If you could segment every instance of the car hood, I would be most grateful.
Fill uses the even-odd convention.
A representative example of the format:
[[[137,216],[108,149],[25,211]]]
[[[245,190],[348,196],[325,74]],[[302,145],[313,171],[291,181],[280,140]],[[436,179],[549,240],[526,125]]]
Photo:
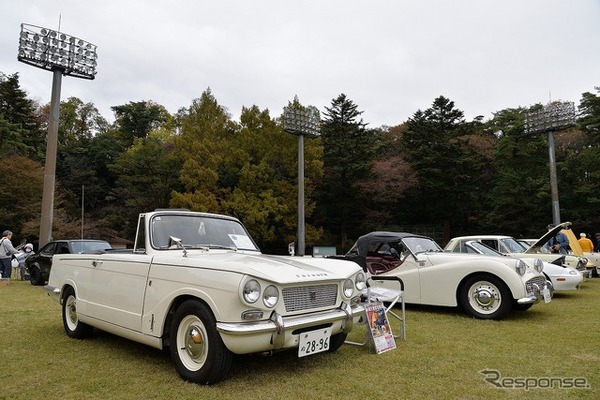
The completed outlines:
[[[559,224],[541,237],[532,245],[524,253],[536,253],[540,252],[541,248],[553,237],[559,232],[563,229],[569,229],[572,224],[571,222],[566,222]]]
[[[158,255],[154,257],[153,263],[180,265],[192,267],[216,269],[248,275],[281,284],[297,283],[304,281],[309,282],[338,280],[347,278],[362,270],[356,262],[345,260],[322,258],[267,255],[247,252],[212,252],[212,254],[198,254],[188,253],[187,257],[178,257]]]

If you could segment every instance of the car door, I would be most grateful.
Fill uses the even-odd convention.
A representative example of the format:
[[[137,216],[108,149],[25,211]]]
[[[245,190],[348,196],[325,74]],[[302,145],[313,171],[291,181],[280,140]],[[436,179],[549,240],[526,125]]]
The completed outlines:
[[[66,245],[66,242],[51,242],[44,246],[38,253],[33,260],[29,261],[33,264],[36,262],[40,269],[45,280],[48,279],[52,264],[52,259],[59,245]]]
[[[146,288],[148,272],[151,260],[150,256],[138,253],[134,254],[105,253],[95,257],[92,263],[91,280],[88,288],[87,299],[87,311],[89,316],[141,333],[144,296]]]

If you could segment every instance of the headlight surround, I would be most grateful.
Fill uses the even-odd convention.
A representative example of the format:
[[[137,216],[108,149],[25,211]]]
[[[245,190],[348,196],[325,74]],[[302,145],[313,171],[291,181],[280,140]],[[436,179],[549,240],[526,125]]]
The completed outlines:
[[[518,259],[516,265],[516,271],[519,275],[523,276],[525,273],[527,269],[527,267],[526,263],[522,260]]]
[[[358,291],[361,292],[366,288],[366,279],[364,273],[361,272],[357,274],[355,278],[355,286]]]
[[[279,290],[273,285],[269,285],[269,286],[265,288],[262,298],[263,298],[263,303],[266,307],[271,308],[275,306],[278,303],[279,299]]]
[[[576,271],[578,270],[569,269],[568,273],[571,275],[577,275],[581,272]]]
[[[537,272],[542,272],[544,268],[543,261],[540,259],[535,259],[534,262],[534,267]]]
[[[346,279],[343,284],[343,293],[346,298],[351,298],[354,291],[354,286],[355,288],[354,282],[350,279]]]
[[[245,283],[243,290],[243,296],[245,301],[251,304],[255,303],[260,297],[261,287],[259,282],[253,279]]]

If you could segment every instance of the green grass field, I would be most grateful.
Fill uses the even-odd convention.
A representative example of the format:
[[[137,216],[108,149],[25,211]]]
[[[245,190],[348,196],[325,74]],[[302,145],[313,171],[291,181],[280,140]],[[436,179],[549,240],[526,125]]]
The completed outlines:
[[[529,311],[516,313],[502,321],[475,320],[454,309],[407,306],[407,341],[397,340],[397,349],[377,355],[370,348],[345,345],[337,352],[298,358],[294,351],[267,356],[240,356],[236,358],[231,373],[224,382],[208,387],[187,383],[179,378],[166,351],[161,351],[99,331],[84,341],[69,339],[63,331],[59,305],[49,298],[41,287],[33,287],[27,282],[13,282],[0,288],[0,399],[354,399],[509,399],[520,398],[537,399],[600,398],[600,277],[583,282],[581,291],[557,293],[551,303],[534,305]],[[525,384],[544,386],[552,384],[554,388],[498,388],[485,380],[484,370],[496,371],[505,387]],[[362,326],[352,331],[351,338],[358,341],[364,337],[366,329]],[[587,388],[559,388],[575,384],[575,378],[586,384]]]

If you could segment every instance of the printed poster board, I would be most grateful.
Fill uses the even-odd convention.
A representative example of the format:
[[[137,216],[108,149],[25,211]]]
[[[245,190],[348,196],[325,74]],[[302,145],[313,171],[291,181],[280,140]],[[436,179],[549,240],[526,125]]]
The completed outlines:
[[[396,344],[387,316],[385,306],[379,302],[374,303],[369,303],[365,304],[365,309],[369,326],[369,331],[374,343],[376,353],[379,354],[396,348]]]

